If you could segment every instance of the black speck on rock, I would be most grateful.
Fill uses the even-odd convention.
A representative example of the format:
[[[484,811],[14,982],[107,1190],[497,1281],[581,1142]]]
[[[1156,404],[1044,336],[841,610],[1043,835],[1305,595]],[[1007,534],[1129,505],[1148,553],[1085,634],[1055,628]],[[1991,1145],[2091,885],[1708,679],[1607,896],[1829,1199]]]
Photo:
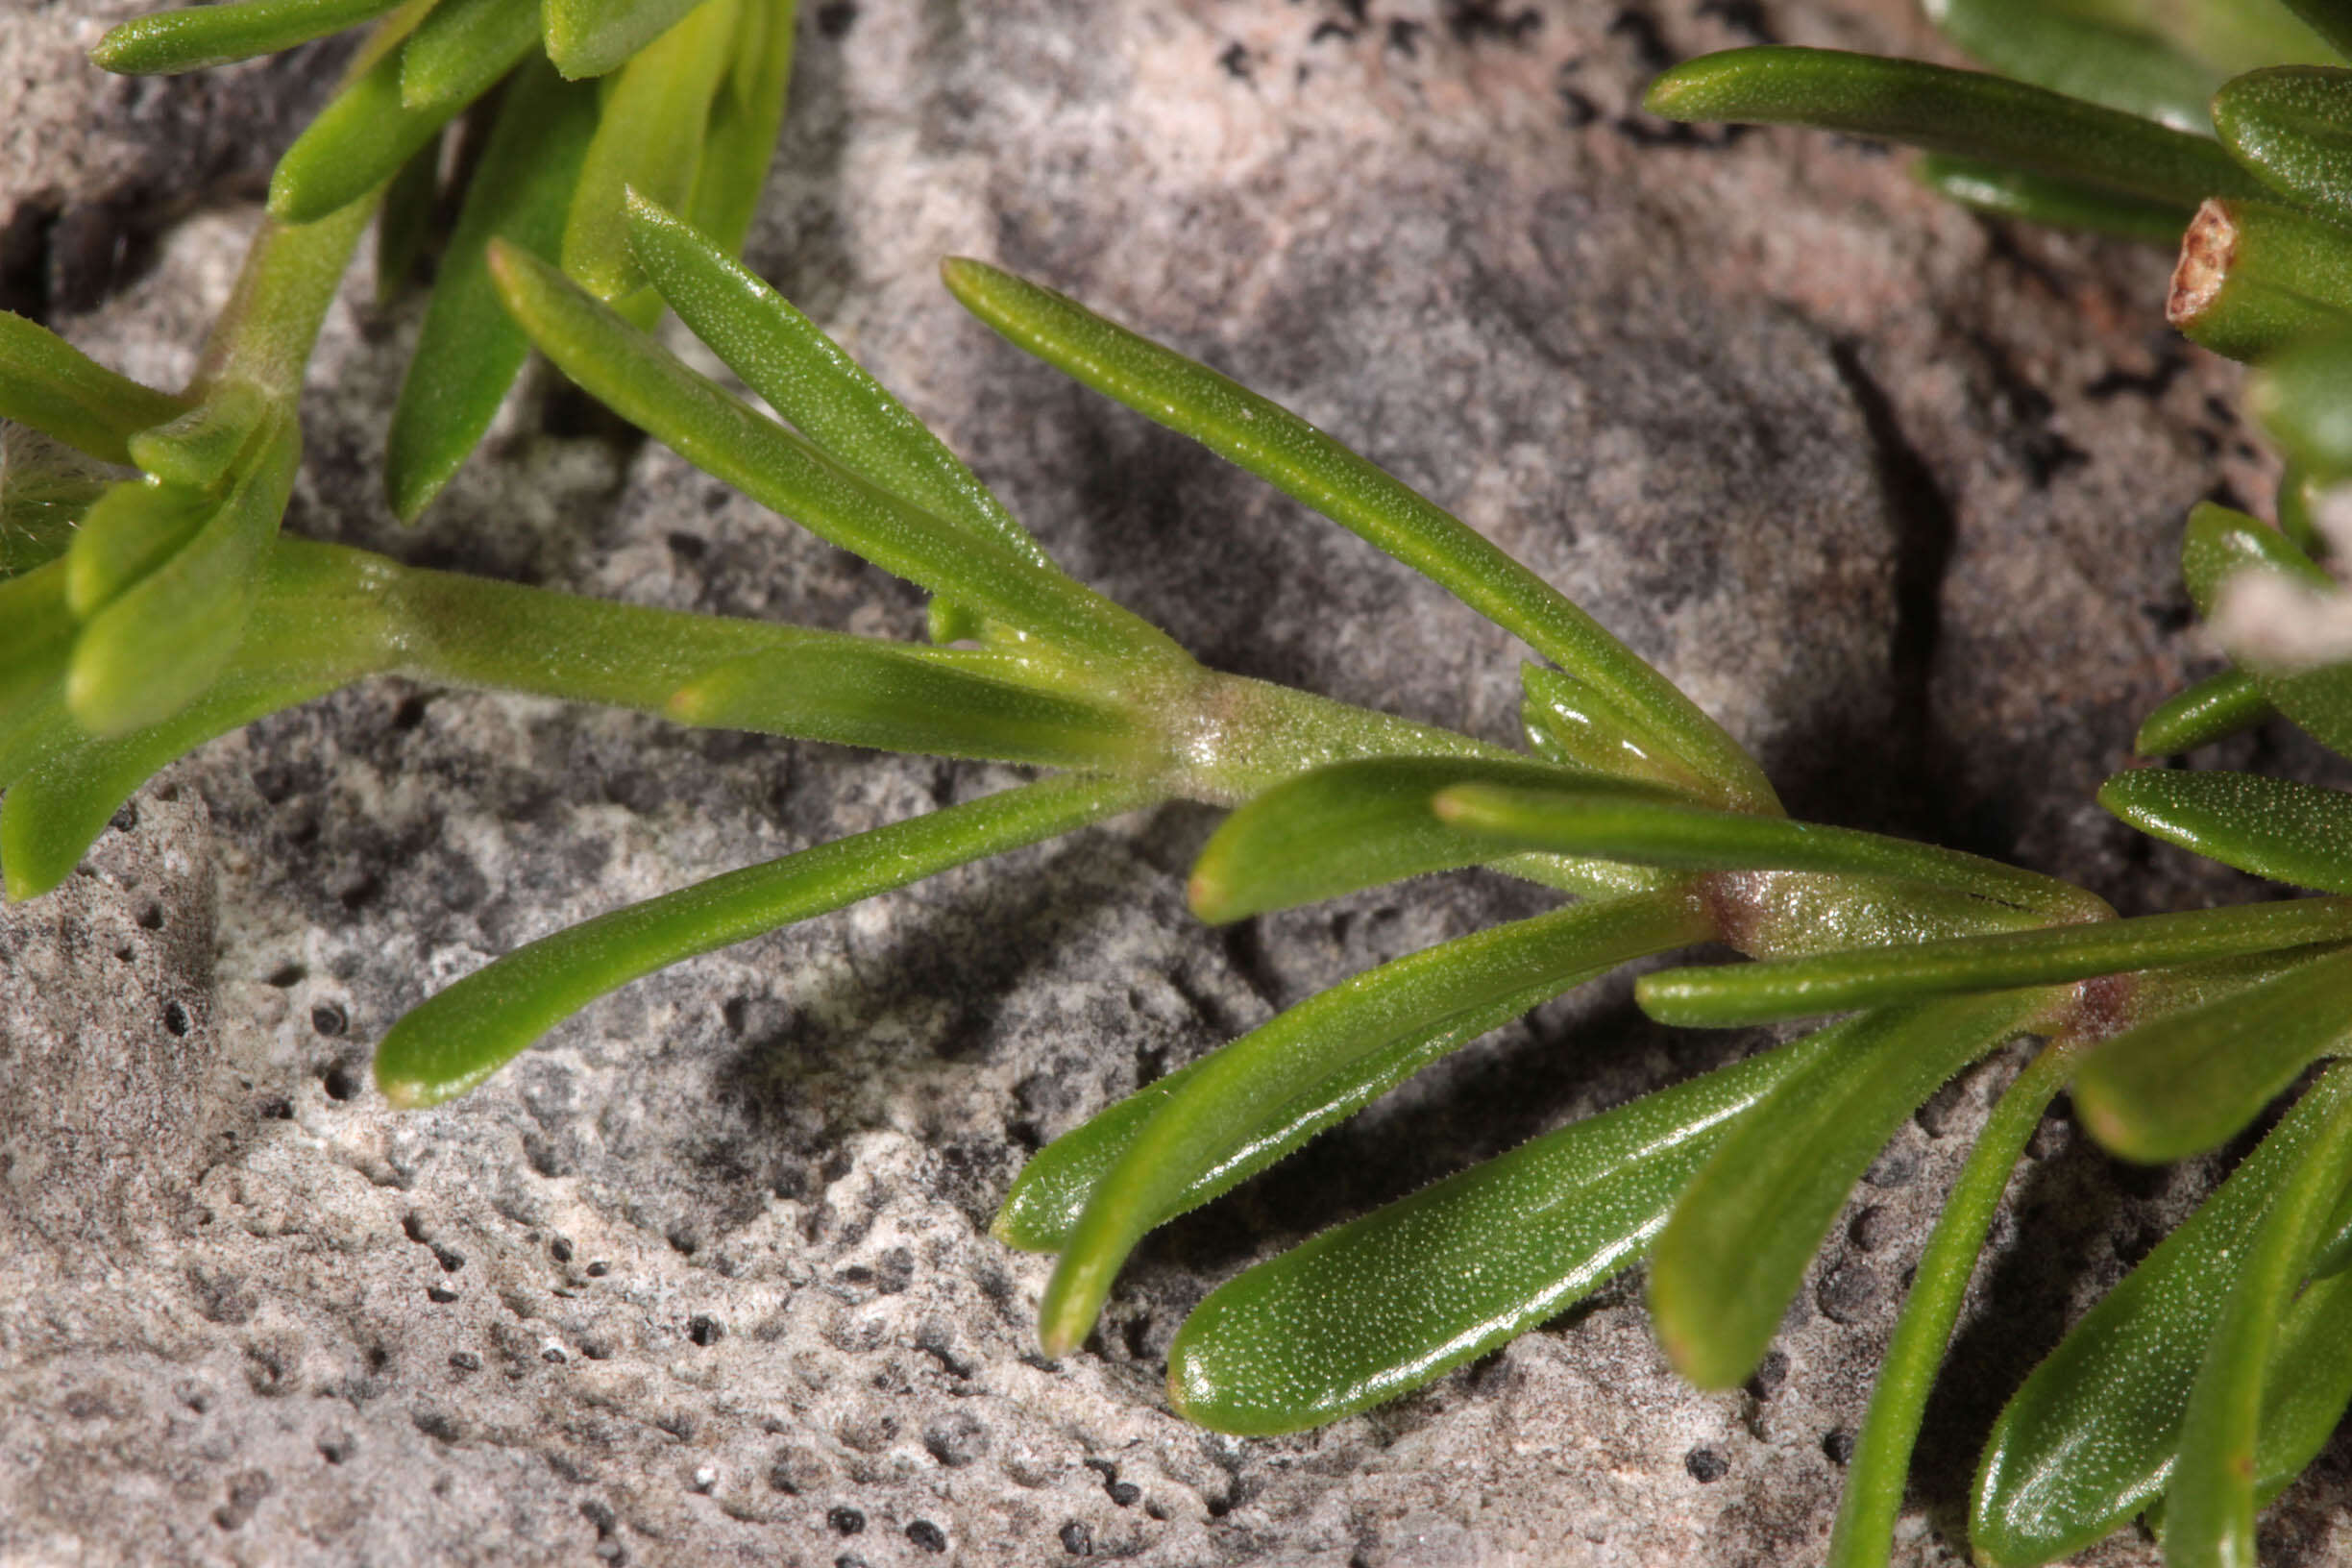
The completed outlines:
[[[919,1519],[906,1526],[905,1534],[909,1541],[924,1552],[935,1554],[944,1553],[948,1544],[946,1535],[937,1525],[927,1520]]]
[[[1853,1434],[1842,1429],[1834,1429],[1823,1436],[1822,1447],[1825,1456],[1837,1465],[1844,1466],[1850,1461],[1856,1447],[1856,1440]]]
[[[716,1344],[724,1335],[723,1325],[715,1317],[708,1314],[698,1314],[690,1319],[688,1326],[688,1336],[693,1343],[698,1346],[706,1347]]]
[[[1816,1300],[1825,1315],[1841,1324],[1851,1324],[1861,1319],[1877,1297],[1880,1283],[1874,1269],[1858,1260],[1848,1259],[1830,1270],[1822,1280],[1816,1290]]]
[[[1091,1556],[1092,1542],[1090,1529],[1084,1521],[1071,1520],[1066,1522],[1059,1529],[1059,1538],[1065,1552],[1068,1555],[1078,1556]]]
[[[855,1507],[845,1506],[838,1506],[829,1510],[826,1517],[829,1527],[840,1535],[848,1536],[858,1534],[865,1530],[867,1521],[863,1512]]]
[[[1703,1446],[1692,1449],[1685,1457],[1684,1467],[1693,1479],[1703,1484],[1720,1480],[1728,1472],[1729,1466],[1727,1459],[1714,1449]]]

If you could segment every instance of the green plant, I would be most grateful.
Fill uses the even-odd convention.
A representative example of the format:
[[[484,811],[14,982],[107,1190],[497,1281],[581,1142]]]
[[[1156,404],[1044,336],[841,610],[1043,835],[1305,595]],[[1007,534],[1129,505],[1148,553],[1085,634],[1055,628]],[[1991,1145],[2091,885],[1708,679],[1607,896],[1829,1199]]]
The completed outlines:
[[[442,365],[462,407],[426,447],[460,461],[530,341],[587,389],[713,475],[930,592],[933,648],[620,605],[402,566],[381,554],[278,537],[301,361],[371,199],[264,235],[215,359],[233,369],[177,400],[118,379],[31,325],[0,319],[0,409],[103,462],[136,458],[158,478],[106,488],[62,463],[12,479],[0,607],[0,873],[19,899],[55,886],[140,780],[204,739],[377,672],[633,707],[676,721],[1057,769],[1044,780],[746,870],[558,933],[497,961],[404,1017],[379,1046],[377,1082],[403,1106],[462,1093],[590,1000],[668,963],[1118,813],[1179,797],[1236,808],[1194,868],[1194,909],[1227,921],[1440,869],[1483,865],[1578,895],[1579,903],[1390,962],[1314,997],[1058,1139],[1022,1171],[996,1224],[1008,1243],[1060,1254],[1040,1334],[1055,1354],[1082,1345],[1126,1255],[1149,1229],[1220,1193],[1478,1034],[1629,960],[1720,939],[1759,963],[1649,975],[1637,992],[1654,1017],[1699,1027],[1853,1014],[1775,1049],[1561,1130],[1245,1272],[1202,1303],[1170,1352],[1170,1399],[1197,1421],[1242,1433],[1311,1427],[1401,1393],[1543,1321],[1647,1255],[1654,1317],[1674,1362],[1703,1386],[1733,1386],[1754,1366],[1850,1189],[1891,1132],[1952,1073],[2021,1034],[2047,1039],[1985,1125],[1922,1260],[1858,1447],[1831,1556],[1844,1568],[1884,1559],[1923,1408],[2008,1174],[2044,1110],[2068,1084],[2103,1139],[2150,1160],[2217,1145],[2338,1041],[2352,948],[2352,899],[2328,898],[2128,920],[2066,883],[1932,846],[1787,820],[1758,768],[1689,700],[1566,600],[1441,509],[1286,410],[1041,287],[970,261],[947,263],[949,289],[1015,344],[1244,467],[1428,576],[1551,661],[1523,671],[1526,752],[1202,668],[1155,627],[1065,576],[963,464],[804,318],[736,264],[698,182],[616,206],[589,266],[545,238],[595,184],[518,154],[511,185],[477,184],[450,244],[473,280]],[[2178,1561],[2245,1560],[2255,1502],[2309,1460],[2352,1395],[2352,1083],[2333,1069],[2200,1211],[2072,1333],[2003,1414],[1977,1487],[1973,1545],[1991,1562],[2049,1561],[2162,1500]],[[2228,262],[2189,321],[2217,342],[2288,346],[2262,395],[2312,475],[2336,473],[2330,232],[2315,207],[2262,207],[2260,179],[2208,139],[2044,90],[1934,68],[1791,50],[1699,61],[1661,81],[1653,103],[1680,115],[1798,119],[1941,148],[1928,178],[1978,206],[2153,237],[2220,194]],[[2222,859],[2341,894],[2340,805],[2282,787],[2142,770],[2108,787],[2117,810]],[[2207,67],[2094,15],[1951,6],[1945,23],[2079,73],[2072,86],[2180,123]],[[2168,750],[2281,711],[2338,745],[2333,674],[2248,664],[2153,718],[2143,747]],[[434,18],[401,11],[363,59],[337,133],[391,171],[381,127]],[[2318,580],[2266,527],[2214,509],[2192,521],[2191,580],[2204,605],[2249,561]],[[783,418],[773,420],[676,361],[641,330],[665,303]],[[2213,7],[2203,60],[2308,45],[2250,7]],[[2323,77],[2244,121],[2286,124],[2296,162],[2331,125]],[[261,4],[230,11],[248,40],[361,12]],[[644,41],[550,7],[544,29],[557,65],[581,39]],[[563,118],[514,107],[561,85],[532,65],[490,139]],[[342,165],[297,144],[294,185]],[[448,59],[489,60],[446,19]]]
[[[656,307],[623,241],[620,196],[631,184],[674,203],[730,251],[747,231],[781,121],[793,42],[794,0],[242,0],[135,18],[108,33],[93,54],[106,68],[130,73],[179,72],[269,52],[380,16],[334,97],[276,167],[265,221],[191,383],[177,395],[139,386],[94,364],[33,322],[0,314],[0,412],[107,464],[135,466],[140,476],[42,503],[49,529],[73,528],[57,592],[19,615],[10,636],[69,644],[61,712],[86,737],[113,741],[184,717],[248,676],[236,661],[273,587],[273,543],[301,457],[298,395],[320,325],[361,233],[377,220],[377,288],[387,298],[408,283],[431,247],[444,196],[460,200],[389,433],[385,487],[395,513],[412,521],[467,459],[525,362],[528,344],[495,300],[484,257],[494,239],[546,255],[643,320]],[[466,116],[461,180],[443,181],[444,132]],[[26,645],[10,674],[45,668]]]
[[[796,312],[676,218],[641,200],[628,209],[633,253],[664,298],[799,434],[691,372],[610,308],[520,248],[491,247],[492,275],[534,342],[573,378],[711,473],[934,593],[934,630],[969,646],[924,648],[616,606],[411,570],[353,551],[280,542],[259,637],[204,703],[129,740],[32,747],[0,804],[0,863],[19,897],[61,877],[138,778],[201,736],[379,669],[642,707],[698,723],[1058,767],[1058,777],[723,877],[538,941],[449,988],[397,1024],[378,1049],[377,1082],[400,1105],[462,1092],[590,999],[664,964],[1115,813],[1177,796],[1239,807],[1203,851],[1189,893],[1206,918],[1228,920],[1439,869],[1484,863],[1582,895],[1575,905],[1390,962],[1300,1006],[1054,1142],[1021,1174],[997,1226],[1013,1244],[1061,1253],[1040,1334],[1055,1354],[1082,1343],[1125,1255],[1148,1229],[1219,1193],[1457,1045],[1621,962],[1715,938],[1776,964],[1653,977],[1643,994],[1657,1013],[1700,1023],[1868,1006],[1852,1020],[1574,1126],[1241,1275],[1203,1303],[1171,1352],[1171,1398],[1193,1418],[1239,1433],[1316,1425],[1405,1390],[1549,1317],[1654,1246],[1651,1297],[1676,1362],[1705,1386],[1736,1384],[1755,1363],[1851,1185],[1891,1131],[1952,1072],[2023,1031],[2056,1040],[2004,1100],[1939,1232],[1855,1470],[1854,1553],[1882,1552],[1920,1405],[2009,1164],[2078,1054],[2128,1023],[2246,992],[2294,955],[2352,943],[2352,908],[2336,904],[2121,923],[2094,896],[2048,878],[1901,840],[1786,821],[1755,767],[1686,699],[1565,600],[1431,503],[1281,408],[1044,289],[969,261],[945,269],[957,298],[1017,344],[1259,474],[1430,576],[1555,661],[1526,670],[1527,754],[1200,668],[1151,626],[1063,576],[951,455]],[[1869,994],[1825,999],[1805,964],[1860,969]],[[28,603],[62,591],[68,559],[10,582]],[[2162,963],[2167,972],[2124,987],[2095,977]],[[31,716],[65,678],[53,657]]]
[[[2167,314],[2194,342],[2262,366],[2250,401],[2288,457],[2276,526],[2209,503],[2187,520],[2183,575],[2234,664],[2151,714],[2134,744],[2145,757],[2185,752],[2282,715],[2340,754],[2352,755],[2352,664],[2328,570],[2333,488],[2352,474],[2345,426],[2352,260],[2352,72],[2329,63],[2352,46],[2352,10],[2327,0],[2156,6],[1950,0],[1932,10],[1946,32],[2006,77],[1801,48],[1735,51],[1677,66],[1651,88],[1650,107],[1674,117],[1803,124],[1910,143],[1929,151],[1920,176],[1942,192],[1991,211],[2181,246]],[[2256,1508],[2315,1457],[2352,1396],[2344,1277],[2352,1200],[2344,1068],[2330,1067],[2207,1205],[2070,1333],[2010,1402],[1986,1447],[1972,1498],[1971,1541],[1982,1561],[2038,1564],[2080,1548],[2143,1509],[2161,1526],[2168,1563],[2251,1563]],[[2145,1018],[2093,1044],[2071,1069],[2074,1102],[2094,1136],[2126,1158],[2161,1163],[2217,1147],[2352,1038],[2352,958],[2321,929],[2338,901],[2322,898],[1953,945],[1648,977],[1641,995],[1654,1016],[1697,1023],[1786,1016],[1908,996],[1946,965],[2019,979],[2054,955],[2138,932],[2110,984],[2144,993],[2226,972],[2220,994],[2141,1006]],[[2109,780],[2100,802],[2139,829],[2258,875],[2330,894],[2352,892],[2352,798],[2335,790],[2233,772],[2143,768]],[[1858,1466],[1839,1532],[1845,1549],[1882,1481]],[[1893,1372],[1916,1350],[1917,1294],[1889,1358]],[[1870,1452],[1890,1384],[1883,1378],[1863,1450]]]

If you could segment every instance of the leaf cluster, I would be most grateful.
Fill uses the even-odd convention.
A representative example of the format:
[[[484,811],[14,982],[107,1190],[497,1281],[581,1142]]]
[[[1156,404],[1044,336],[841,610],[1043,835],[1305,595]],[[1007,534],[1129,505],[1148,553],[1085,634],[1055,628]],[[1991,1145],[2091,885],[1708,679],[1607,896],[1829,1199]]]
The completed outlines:
[[[2352,9],[2335,0],[2205,0],[2182,7],[2127,0],[1946,0],[1930,8],[1946,34],[2000,74],[1810,49],[1747,49],[1687,61],[1654,83],[1648,105],[1670,117],[1803,125],[1907,143],[1926,151],[1919,176],[1945,195],[1992,212],[2180,247],[2167,315],[2193,342],[2258,366],[2249,401],[2288,459],[2276,526],[2209,503],[2186,520],[2182,567],[2193,600],[2232,656],[2229,666],[2152,713],[2135,742],[2144,757],[2174,756],[2279,718],[2352,756],[2352,644],[2285,654],[2228,601],[2259,583],[2272,610],[2322,612],[2336,596],[2328,499],[2352,472]],[[2352,1396],[2343,1332],[2344,1223],[2352,1214],[2352,1084],[2339,1066],[2326,1070],[2213,1197],[2070,1334],[2009,1402],[1980,1459],[1969,1529],[1980,1561],[2040,1564],[2082,1548],[2139,1512],[2161,1527],[2168,1563],[2251,1563],[2256,1508],[2314,1458]],[[1869,952],[1646,977],[1642,1001],[1659,1018],[1704,1024],[1899,1001],[1966,971],[1984,984],[2083,976],[2076,1033],[2045,1055],[2093,1136],[2125,1158],[2161,1163],[2217,1148],[2352,1039],[2352,958],[2340,897],[2326,896],[1925,945],[1891,964]],[[2352,797],[2338,790],[2230,772],[2141,767],[2110,779],[2099,802],[2142,831],[2254,874],[2332,895],[2352,892]],[[1931,1352],[1913,1329],[1916,1288],[1873,1409],[1832,1560],[1882,1562],[1899,1482],[1863,1473],[1899,1373]],[[1965,1200],[2000,1138],[2018,1135],[1997,1110],[1961,1184]]]
[[[1066,575],[969,469],[817,327],[735,260],[781,110],[793,18],[781,0],[244,0],[125,24],[99,50],[110,69],[188,69],[375,20],[344,89],[280,165],[266,226],[195,383],[175,395],[117,378],[34,324],[0,316],[0,413],[134,478],[50,466],[0,494],[20,520],[0,580],[0,871],[13,899],[53,888],[139,782],[205,739],[380,672],[635,708],[674,721],[1039,768],[1038,781],[705,881],[549,936],[452,985],[396,1024],[377,1050],[377,1084],[403,1107],[462,1094],[594,999],[662,967],[967,863],[1175,797],[1233,808],[1194,866],[1188,895],[1204,920],[1230,921],[1442,870],[1484,866],[1573,895],[1558,908],[1391,961],[1315,995],[1061,1137],[1022,1170],[995,1224],[1006,1243],[1058,1255],[1039,1331],[1049,1355],[1080,1349],[1134,1246],[1482,1033],[1637,959],[1717,943],[1755,962],[1651,972],[1635,993],[1653,1017],[1700,1028],[1829,1019],[1781,1045],[1559,1130],[1240,1274],[1204,1300],[1170,1350],[1169,1398],[1192,1419],[1237,1433],[1296,1431],[1364,1409],[1495,1348],[1645,1259],[1660,1343],[1694,1383],[1733,1387],[1757,1364],[1853,1185],[1900,1123],[1952,1076],[2021,1036],[2045,1041],[2000,1096],[1926,1245],[1872,1402],[1831,1553],[1840,1568],[1885,1562],[1922,1411],[2011,1169],[2061,1089],[2109,1147],[2162,1161],[2221,1144],[2346,1038],[2352,897],[2324,896],[2123,921],[2082,888],[1934,845],[1788,819],[1764,773],[1711,719],[1594,620],[1444,509],[1286,408],[1043,286],[968,259],[944,264],[948,290],[1008,342],[1232,461],[1427,576],[1527,645],[1519,750],[1201,667],[1162,631]],[[2145,239],[2190,232],[2172,314],[2196,340],[2266,361],[2257,403],[2299,466],[2292,495],[2352,474],[2340,385],[2351,373],[2352,204],[2336,143],[2352,134],[2352,74],[2319,63],[2352,35],[2352,11],[2297,0],[2301,22],[2254,2],[1946,0],[1938,19],[2005,77],[1811,50],[1741,51],[1678,66],[1650,95],[1659,113],[1805,124],[1925,147],[1924,179],[1973,206]],[[1985,1561],[2047,1562],[2160,1506],[2177,1562],[2249,1561],[2254,1506],[2313,1456],[2352,1394],[2352,1080],[2331,1067],[2203,1208],[2085,1319],[2012,1399],[1981,1464],[1971,1531]],[[412,517],[466,460],[530,350],[707,473],[932,596],[927,646],[627,606],[429,571],[278,531],[300,455],[295,404],[311,342],[360,232],[378,219],[380,281],[407,278],[453,208],[386,461],[394,509]],[[2352,894],[2352,804],[2336,793],[2235,774],[2139,769],[2110,782],[2101,800],[2146,832],[2322,894]],[[2341,751],[2352,739],[2348,666],[2281,669],[2248,659],[2152,716],[2141,749],[2174,752],[2280,714]],[[2205,507],[2190,520],[2185,566],[2201,610],[2254,570],[2325,589],[2324,531]],[[646,330],[667,307],[765,407],[689,367]]]

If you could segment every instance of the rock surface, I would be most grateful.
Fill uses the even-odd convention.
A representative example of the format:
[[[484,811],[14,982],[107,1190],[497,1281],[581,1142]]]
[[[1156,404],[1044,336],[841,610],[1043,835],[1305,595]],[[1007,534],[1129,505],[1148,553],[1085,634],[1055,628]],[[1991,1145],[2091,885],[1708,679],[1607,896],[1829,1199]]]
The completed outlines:
[[[1030,1348],[1043,1264],[992,1241],[986,1223],[1030,1147],[1341,975],[1537,904],[1524,889],[1464,875],[1213,933],[1185,914],[1179,884],[1212,819],[1176,808],[980,867],[669,971],[598,1006],[473,1096],[438,1112],[394,1115],[368,1086],[369,1046],[406,1007],[501,951],[624,901],[1004,785],[1000,772],[674,729],[638,718],[379,681],[222,740],[144,790],[66,890],[0,915],[0,1561],[896,1563],[1768,1564],[1816,1557],[1907,1267],[2010,1057],[1978,1070],[1906,1126],[1843,1216],[1766,1367],[1736,1396],[1684,1388],[1653,1348],[1635,1280],[1421,1394],[1296,1439],[1226,1440],[1172,1417],[1159,1388],[1169,1335],[1210,1285],[1335,1219],[1749,1045],[1648,1027],[1619,979],[1498,1034],[1139,1255],[1090,1351],[1055,1365]],[[1936,47],[1900,5],[1551,4],[845,0],[807,8],[795,114],[750,256],[949,438],[1072,570],[1162,622],[1211,663],[1508,739],[1516,646],[1406,572],[1196,450],[1056,378],[962,317],[935,282],[938,256],[971,252],[1032,273],[1284,400],[1450,505],[1581,600],[1754,746],[1799,814],[1941,839],[2075,877],[2135,908],[2242,896],[2244,887],[2140,845],[2089,803],[2141,714],[2195,665],[2172,558],[2186,505],[2266,473],[2229,412],[2233,376],[2161,332],[2162,257],[1983,223],[1929,201],[1894,158],[1829,137],[1675,130],[1637,112],[1639,86],[1672,58],[1761,37],[1920,53]],[[915,636],[919,598],[649,448],[628,453],[538,386],[416,534],[393,528],[373,487],[382,429],[417,312],[374,309],[351,286],[316,360],[296,530],[611,598]],[[215,145],[263,166],[315,100],[322,59],[133,90],[71,64],[90,11],[9,0],[0,80],[37,79],[0,147],[0,222],[15,294],[101,358],[159,380],[186,373],[253,217],[230,203],[160,231],[119,224],[149,193],[213,178]],[[2056,1118],[2038,1136],[1934,1409],[1899,1562],[1950,1564],[1976,1436],[2017,1377],[2195,1193],[2201,1173],[2123,1174]],[[2317,1564],[2352,1553],[2340,1447],[2266,1517],[2265,1561]],[[23,212],[117,214],[104,288],[57,286],[60,225]],[[2084,1560],[2152,1562],[2128,1533]]]

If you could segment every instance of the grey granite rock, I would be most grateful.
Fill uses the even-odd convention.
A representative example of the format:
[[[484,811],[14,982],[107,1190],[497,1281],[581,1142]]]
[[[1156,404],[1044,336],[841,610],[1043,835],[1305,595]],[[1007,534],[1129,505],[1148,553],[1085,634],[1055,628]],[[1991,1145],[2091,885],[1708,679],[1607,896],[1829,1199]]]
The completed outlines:
[[[1651,1343],[1635,1280],[1421,1394],[1301,1438],[1231,1441],[1177,1421],[1159,1392],[1168,1336],[1211,1284],[1338,1217],[1745,1047],[1648,1027],[1616,981],[1482,1041],[1268,1177],[1147,1244],[1088,1353],[1050,1364],[1031,1352],[1041,1263],[992,1242],[986,1222],[1026,1151],[1141,1083],[1350,971],[1537,905],[1527,891],[1464,875],[1211,933],[1184,913],[1179,883],[1212,819],[1176,808],[962,872],[669,971],[594,1009],[473,1096],[434,1113],[393,1115],[367,1086],[368,1047],[405,1007],[504,949],[628,899],[1001,786],[1008,773],[667,728],[647,719],[370,682],[213,745],[151,786],[60,894],[0,915],[0,1562],[885,1562],[1761,1565],[1818,1555],[1900,1284],[2009,1057],[1939,1095],[1872,1172],[1750,1388],[1710,1397],[1679,1385]],[[1027,270],[1285,400],[1448,503],[1578,597],[1756,746],[1799,812],[2006,853],[2149,904],[2232,894],[2183,859],[2144,866],[2087,801],[2142,712],[2193,664],[2170,561],[2180,511],[2213,487],[2266,482],[2226,408],[2232,375],[2161,337],[2159,257],[1978,223],[1918,193],[1897,159],[1822,137],[1671,131],[1634,108],[1659,63],[1765,29],[1795,41],[1931,49],[1899,5],[1700,5],[845,0],[807,9],[796,110],[750,254],[943,431],[1071,568],[1160,620],[1213,663],[1508,738],[1516,649],[1422,582],[1191,447],[1061,381],[964,319],[936,285],[936,257],[968,251]],[[315,362],[297,530],[624,600],[913,636],[918,597],[652,450],[623,451],[538,383],[416,534],[390,526],[373,473],[415,309],[377,313],[354,284]],[[1899,1562],[1947,1564],[1975,1434],[2026,1363],[2193,1198],[2201,1173],[2126,1179],[2053,1120],[2037,1140],[1934,1409]],[[0,212],[108,210],[206,164],[192,149],[293,121],[316,86],[294,67],[246,68],[144,118],[65,57],[88,12],[16,7],[0,61],[49,61],[0,161]],[[172,226],[93,310],[51,290],[54,324],[105,359],[162,380],[185,372],[253,216],[231,204]],[[2269,1516],[2273,1560],[2317,1564],[2349,1552],[2340,1452]],[[2128,1535],[2085,1560],[2151,1561]]]

